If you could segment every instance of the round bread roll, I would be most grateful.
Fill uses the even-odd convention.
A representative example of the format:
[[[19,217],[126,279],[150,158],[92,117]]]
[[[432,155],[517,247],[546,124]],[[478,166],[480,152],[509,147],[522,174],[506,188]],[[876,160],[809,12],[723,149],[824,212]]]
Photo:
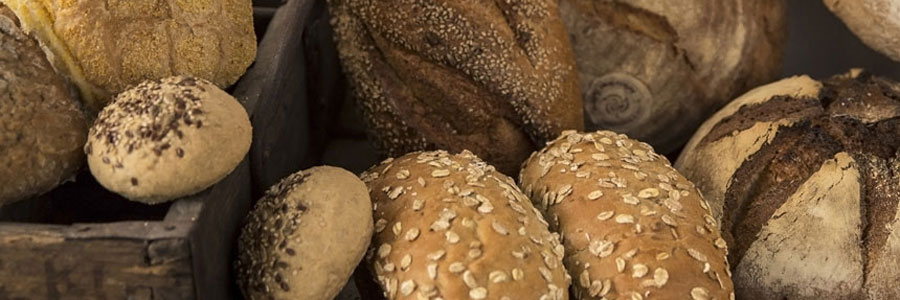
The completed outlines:
[[[576,299],[735,299],[726,255],[727,249],[707,204],[693,184],[672,168],[666,158],[655,153],[649,145],[609,131],[600,131],[586,134],[568,131],[527,160],[521,172],[520,183],[537,207],[544,211],[563,237],[566,251],[565,264],[575,282]]]
[[[894,61],[900,61],[900,2],[889,0],[857,0],[851,1],[823,0],[828,9],[841,19],[849,29],[867,45],[873,49],[887,56]]]
[[[72,177],[83,164],[84,156],[81,150],[87,135],[87,123],[66,81],[56,73],[41,50],[37,41],[27,35],[20,28],[16,17],[7,7],[0,5],[0,92],[0,206],[5,204],[49,191],[63,181]]]
[[[214,184],[229,174],[243,159],[250,147],[252,130],[248,115],[244,108],[237,100],[208,81],[191,77],[178,76],[152,81],[147,81],[121,94],[101,112],[90,130],[85,150],[91,172],[102,186],[131,200],[151,204],[167,201],[199,192]]]
[[[35,35],[46,48],[52,58],[51,63],[69,77],[81,90],[82,99],[90,111],[96,113],[115,95],[146,80],[153,80],[175,75],[188,75],[209,80],[223,88],[235,83],[255,58],[257,44],[253,25],[252,0],[73,0],[61,1],[25,0],[3,0],[21,19],[25,30]]]
[[[365,185],[353,174],[340,168],[324,166],[313,168],[290,175],[269,189],[247,218],[238,242],[238,258],[235,265],[238,283],[246,299],[284,299],[331,300],[339,293],[364,255],[371,239],[373,230],[372,205]]]
[[[900,83],[855,71],[819,82],[805,76],[793,77],[755,89],[738,98],[705,122],[693,138],[678,161],[677,167],[708,196],[715,217],[721,220],[723,235],[731,247],[729,257],[734,266],[734,280],[738,296],[747,299],[900,299],[900,290],[896,286],[900,276],[900,230],[900,209]]]
[[[562,264],[563,249],[556,234],[549,231],[546,222],[509,177],[503,175],[468,151],[453,156],[444,151],[410,153],[394,160],[389,159],[374,167],[361,176],[368,186],[375,206],[375,238],[367,259],[388,299],[441,299],[566,300],[570,279]]]
[[[756,86],[776,79],[780,71],[786,32],[785,0],[688,0],[670,1],[648,0],[560,0],[560,14],[569,33],[577,62],[587,130],[602,129],[620,132],[649,143],[662,153],[669,153],[681,147],[701,122],[736,96]]]

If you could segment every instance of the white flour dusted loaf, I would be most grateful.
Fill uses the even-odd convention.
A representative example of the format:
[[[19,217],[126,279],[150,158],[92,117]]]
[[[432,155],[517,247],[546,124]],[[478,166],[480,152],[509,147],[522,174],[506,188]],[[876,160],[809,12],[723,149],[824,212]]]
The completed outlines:
[[[705,201],[692,184],[670,166],[665,158],[656,154],[649,145],[606,131],[583,133],[568,131],[531,157],[522,169],[520,183],[535,204],[544,211],[563,238],[566,251],[565,265],[573,277],[576,299],[735,299],[726,257],[726,245]]]
[[[375,237],[368,260],[388,299],[429,299],[566,300],[570,280],[562,264],[563,249],[556,234],[551,233],[541,215],[522,194],[510,178],[501,174],[468,151],[453,155],[443,151],[411,153],[396,159],[386,161],[361,175],[368,185],[375,208]]]

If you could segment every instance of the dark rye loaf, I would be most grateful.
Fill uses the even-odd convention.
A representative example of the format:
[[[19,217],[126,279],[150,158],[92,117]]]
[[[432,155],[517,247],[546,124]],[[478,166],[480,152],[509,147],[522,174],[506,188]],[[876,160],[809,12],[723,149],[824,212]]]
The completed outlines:
[[[577,76],[572,51],[558,14],[556,0],[477,1],[367,0],[329,0],[329,6],[342,65],[360,103],[372,137],[376,145],[386,156],[397,157],[412,151],[428,149],[440,149],[456,152],[468,149],[507,174],[516,174],[519,166],[537,147],[566,129],[582,129],[583,121]]]
[[[900,85],[892,81],[855,71],[820,82],[804,76],[790,78],[752,90],[725,107],[703,125],[687,146],[676,167],[699,186],[709,200],[716,218],[721,221],[723,234],[729,246],[729,260],[734,268],[734,280],[738,298],[753,299],[899,299],[900,290],[894,287],[900,276],[895,266],[900,262],[900,233],[891,229],[898,226],[897,206],[900,199],[900,162],[897,151],[900,145]]]

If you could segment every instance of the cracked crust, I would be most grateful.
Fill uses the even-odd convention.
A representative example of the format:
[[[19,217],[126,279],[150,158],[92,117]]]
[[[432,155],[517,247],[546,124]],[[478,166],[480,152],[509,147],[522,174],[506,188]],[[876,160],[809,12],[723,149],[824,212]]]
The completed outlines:
[[[892,225],[896,223],[900,193],[898,167],[900,163],[900,84],[855,70],[818,83],[804,76],[791,78],[757,88],[732,102],[703,125],[678,160],[677,167],[707,195],[716,217],[722,221],[723,234],[732,246],[730,260],[735,267],[735,284],[739,297],[782,299],[892,299],[900,296],[892,285],[900,275],[897,271],[885,266],[900,261],[900,253]]]
[[[329,6],[343,68],[350,80],[369,126],[370,133],[378,149],[388,156],[395,157],[414,151],[429,149],[443,149],[454,152],[469,150],[507,174],[514,174],[522,162],[536,147],[567,129],[583,128],[582,110],[573,55],[557,13],[556,0],[477,1],[365,0],[331,0]]]
[[[29,36],[19,27],[18,20],[8,7],[0,5],[0,80],[0,206],[49,191],[60,183],[73,177],[83,164],[84,156],[80,149],[87,137],[87,122],[67,82],[54,71],[35,39]]]
[[[237,81],[256,56],[256,39],[252,21],[252,2],[247,0],[3,0],[22,20],[24,29],[38,38],[51,58],[51,63],[80,88],[82,100],[93,116],[115,95],[146,80],[153,80],[176,75],[188,75],[210,80],[223,89]]]
[[[705,118],[739,94],[751,88],[775,79],[780,69],[785,33],[784,0],[703,1],[699,0],[670,2],[652,0],[610,1],[584,0],[561,0],[560,5],[561,16],[570,36],[578,65],[588,130],[605,129],[624,133],[634,138],[648,142],[661,153],[668,153],[678,148]]]

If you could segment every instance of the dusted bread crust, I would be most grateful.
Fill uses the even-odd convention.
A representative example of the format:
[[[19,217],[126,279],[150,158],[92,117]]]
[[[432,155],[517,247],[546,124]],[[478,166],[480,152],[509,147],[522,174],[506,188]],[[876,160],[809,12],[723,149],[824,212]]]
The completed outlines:
[[[90,112],[96,113],[115,95],[146,80],[153,80],[175,75],[189,75],[210,80],[223,89],[230,86],[243,74],[256,56],[256,39],[253,25],[251,0],[2,0],[21,18],[24,29],[37,37],[48,52],[52,64],[80,88],[82,99]]]
[[[522,168],[520,184],[536,206],[544,211],[552,226],[563,236],[566,252],[565,264],[573,279],[576,299],[734,299],[733,287],[726,257],[727,249],[706,202],[694,186],[670,166],[667,159],[655,153],[649,145],[609,131],[582,133],[568,131],[532,156]]]
[[[191,77],[178,76],[145,82],[120,94],[101,112],[91,128],[85,149],[91,172],[102,186],[131,200],[152,204],[171,200],[204,190],[229,174],[243,159],[250,148],[252,129],[247,113],[244,108],[237,100],[208,81]]]
[[[340,168],[321,166],[302,171],[288,176],[269,189],[256,205],[248,217],[238,241],[238,256],[236,267],[238,283],[247,299],[281,299],[332,300],[341,290],[364,255],[370,242],[373,229],[372,206],[366,187],[354,174]]]
[[[67,82],[55,72],[39,47],[38,42],[21,30],[14,14],[7,7],[0,5],[0,88],[0,206],[49,191],[61,182],[72,177],[83,164],[84,156],[81,150],[87,135],[87,122]]]
[[[678,161],[677,168],[694,181],[709,199],[715,217],[721,220],[723,235],[729,246],[729,260],[734,266],[734,281],[738,297],[750,299],[899,299],[900,291],[895,287],[900,275],[896,267],[900,259],[900,240],[898,207],[900,197],[900,83],[855,71],[819,82],[803,76],[789,78],[757,88],[736,99],[706,122],[692,139]]]
[[[557,234],[549,232],[546,222],[510,178],[498,172],[468,151],[452,155],[442,151],[411,153],[396,159],[389,159],[367,171],[361,177],[368,185],[375,209],[375,236],[367,260],[389,300],[443,299],[544,300],[567,300],[570,279],[562,264],[563,249]]]
[[[900,3],[892,0],[855,0],[851,1],[823,0],[826,6],[845,23],[848,28],[868,46],[896,61],[900,61]]]
[[[506,174],[516,174],[521,163],[536,147],[567,129],[583,128],[582,108],[573,57],[567,36],[557,13],[556,0],[483,1],[359,0],[330,0],[329,6],[342,65],[361,105],[376,147],[389,157],[396,157],[412,151],[440,149],[456,152],[468,149]]]

